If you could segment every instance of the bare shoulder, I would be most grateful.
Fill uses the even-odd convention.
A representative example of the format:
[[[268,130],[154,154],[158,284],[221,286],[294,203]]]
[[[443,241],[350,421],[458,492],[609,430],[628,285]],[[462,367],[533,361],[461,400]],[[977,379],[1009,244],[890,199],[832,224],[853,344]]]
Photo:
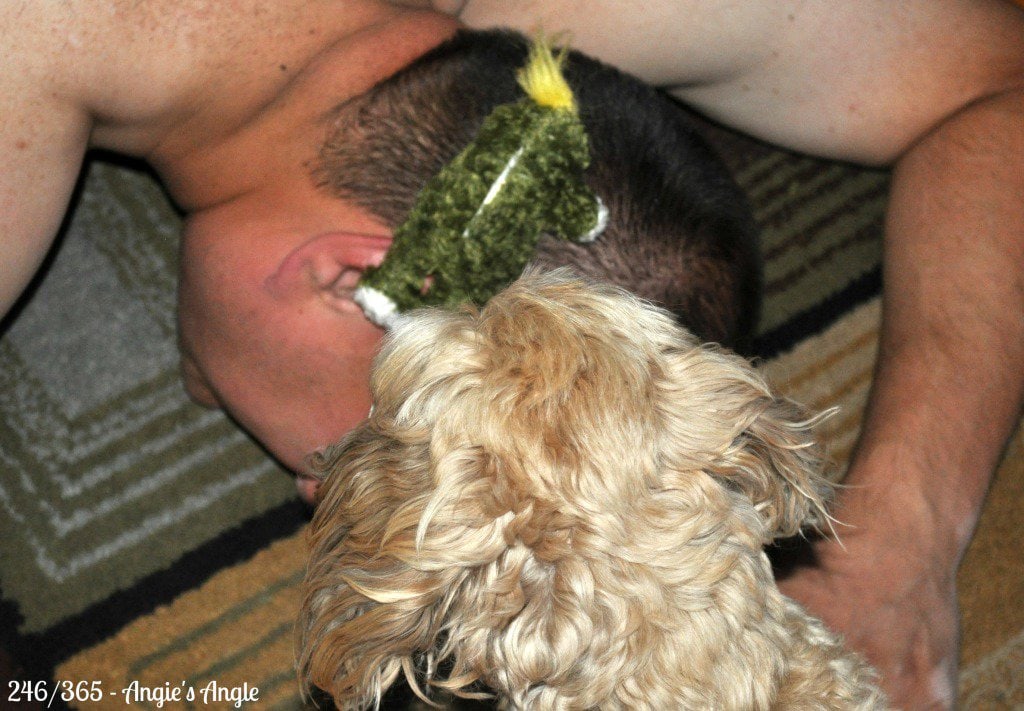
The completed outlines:
[[[170,1],[116,0],[102,4],[83,0],[16,0],[0,4],[0,94],[3,98],[3,118],[0,122],[0,152],[6,159],[0,175],[0,253],[5,254],[0,267],[0,315],[7,310],[30,279],[50,247],[65,212],[87,148],[96,145],[144,155],[147,137],[158,133],[139,129],[174,103],[188,74],[181,45],[190,41],[185,28],[168,23],[175,15],[153,15],[170,9]],[[113,129],[103,138],[105,127],[119,127],[128,137],[118,144]]]
[[[97,4],[84,0],[25,0],[0,4],[0,36],[5,70],[0,80],[5,98],[16,97],[19,104],[30,106],[37,114],[83,116],[89,120],[89,131],[108,122],[124,124],[153,115],[167,105],[189,69],[183,45],[188,41],[188,28],[171,16],[171,3],[160,0],[117,0]],[[179,8],[189,8],[193,3],[181,2]]]
[[[794,0],[752,0],[740,3],[723,0],[469,0],[433,0],[435,8],[455,12],[471,27],[507,25],[526,31],[569,32],[573,45],[668,89],[725,122],[775,142],[809,152],[870,162],[889,161],[938,121],[978,99],[1024,82],[1024,11],[1007,0],[864,0],[825,3]]]
[[[90,0],[17,0],[0,4],[0,52],[11,55],[13,65],[29,70],[21,76],[38,78],[34,85],[52,90],[83,105],[95,121],[92,140],[103,147],[145,156],[164,127],[194,115],[211,96],[223,110],[253,111],[270,99],[300,62],[309,57],[326,36],[339,31],[372,0],[323,0],[313,3],[296,0],[115,0],[97,3]]]
[[[11,98],[12,92],[23,93],[35,86],[41,91],[48,90],[66,93],[70,87],[64,76],[58,76],[54,70],[64,54],[74,47],[77,35],[77,22],[69,6],[58,2],[33,2],[29,0],[0,3],[0,59],[5,70],[0,74],[0,82],[5,100]]]

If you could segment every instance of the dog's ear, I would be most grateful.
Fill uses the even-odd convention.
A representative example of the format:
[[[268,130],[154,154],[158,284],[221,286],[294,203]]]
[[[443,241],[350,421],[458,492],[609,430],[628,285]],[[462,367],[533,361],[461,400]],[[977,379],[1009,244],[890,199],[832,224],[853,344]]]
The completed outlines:
[[[446,441],[446,434],[424,429],[372,424],[377,415],[321,458],[318,467],[330,472],[321,486],[321,500],[309,528],[310,559],[303,585],[303,599],[298,626],[298,674],[304,689],[314,686],[329,692],[339,709],[371,708],[402,673],[412,689],[426,701],[422,683],[456,692],[475,681],[480,653],[466,653],[465,648],[482,649],[492,626],[510,618],[523,605],[515,581],[521,566],[509,555],[505,530],[512,512],[496,515],[488,468],[491,459],[476,447]],[[447,679],[435,679],[437,662],[448,659],[452,669]]]
[[[435,646],[451,582],[442,570],[418,569],[405,559],[414,553],[418,515],[429,496],[429,473],[424,468],[425,452],[413,452],[363,425],[338,446],[321,456],[318,465],[328,475],[321,487],[321,500],[308,531],[310,558],[303,586],[303,599],[298,624],[298,675],[305,691],[314,686],[329,692],[340,710],[372,707],[403,670],[413,680],[413,664]]]
[[[753,396],[748,405],[752,419],[724,460],[725,468],[719,470],[719,475],[731,485],[744,490],[767,521],[769,534],[772,538],[793,536],[805,527],[820,527],[828,524],[827,503],[832,497],[832,485],[822,474],[822,458],[812,429],[819,419],[808,417],[801,407],[791,401],[767,393]]]
[[[766,540],[794,535],[806,526],[819,527],[828,525],[827,502],[831,499],[833,484],[822,475],[823,461],[813,430],[827,414],[811,417],[796,403],[776,395],[761,376],[746,360],[713,346],[702,346],[676,356],[671,367],[672,393],[671,401],[676,404],[674,421],[676,447],[690,448],[691,467],[699,467],[727,487],[748,497],[766,523]]]

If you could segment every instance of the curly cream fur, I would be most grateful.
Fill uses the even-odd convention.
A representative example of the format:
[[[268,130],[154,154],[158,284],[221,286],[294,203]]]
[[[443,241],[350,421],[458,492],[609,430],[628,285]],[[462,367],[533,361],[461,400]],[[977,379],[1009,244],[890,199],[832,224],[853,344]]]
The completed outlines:
[[[827,520],[828,483],[822,478],[808,420],[795,405],[776,397],[746,361],[713,346],[700,344],[665,313],[619,290],[559,272],[526,275],[479,312],[422,311],[398,326],[384,345],[372,379],[375,408],[366,422],[318,460],[325,477],[310,534],[311,553],[300,625],[300,677],[330,692],[341,709],[371,707],[401,672],[418,691],[422,683],[463,693],[478,681],[494,690],[508,707],[528,709],[870,709],[884,706],[870,670],[819,623],[778,592],[762,547],[772,539]],[[436,668],[443,659],[451,671],[442,679]]]

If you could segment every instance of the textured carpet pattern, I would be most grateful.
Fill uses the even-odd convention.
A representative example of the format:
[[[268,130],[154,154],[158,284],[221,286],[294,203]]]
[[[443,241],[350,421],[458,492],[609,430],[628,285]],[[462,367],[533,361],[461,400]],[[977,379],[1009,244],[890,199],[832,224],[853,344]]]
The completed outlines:
[[[0,341],[0,582],[5,596],[17,604],[21,632],[40,632],[152,574],[231,527],[293,497],[294,486],[261,451],[220,414],[190,404],[179,382],[174,316],[177,237],[181,224],[152,180],[130,171],[98,163],[93,165],[63,243],[41,284]]]
[[[31,678],[98,679],[110,690],[135,682],[152,687],[174,684],[259,687],[258,709],[300,708],[293,676],[291,630],[303,560],[301,529],[306,515],[294,498],[294,484],[224,417],[189,404],[177,380],[173,303],[178,219],[151,179],[124,168],[93,163],[61,248],[31,300],[0,339],[0,639]],[[758,348],[770,376],[784,392],[816,408],[841,407],[822,431],[839,474],[853,444],[870,381],[877,338],[880,240],[887,174],[792,156],[714,130],[711,134],[747,190],[764,231],[766,297]],[[1019,512],[1024,501],[1024,446],[1019,435],[1010,449],[960,578],[965,627],[961,697],[965,708],[1024,708],[1024,576]],[[123,699],[111,697],[85,708],[124,708]],[[185,708],[217,708],[197,702]]]

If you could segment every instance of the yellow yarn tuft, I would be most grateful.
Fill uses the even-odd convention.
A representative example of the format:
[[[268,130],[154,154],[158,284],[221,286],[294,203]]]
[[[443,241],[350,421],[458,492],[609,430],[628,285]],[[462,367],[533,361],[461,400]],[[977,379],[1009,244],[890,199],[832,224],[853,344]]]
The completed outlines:
[[[540,105],[562,110],[575,110],[575,100],[571,89],[563,76],[561,69],[564,58],[564,50],[556,57],[552,52],[550,45],[542,38],[538,38],[531,46],[527,64],[518,73],[517,77],[520,85],[533,100]]]

